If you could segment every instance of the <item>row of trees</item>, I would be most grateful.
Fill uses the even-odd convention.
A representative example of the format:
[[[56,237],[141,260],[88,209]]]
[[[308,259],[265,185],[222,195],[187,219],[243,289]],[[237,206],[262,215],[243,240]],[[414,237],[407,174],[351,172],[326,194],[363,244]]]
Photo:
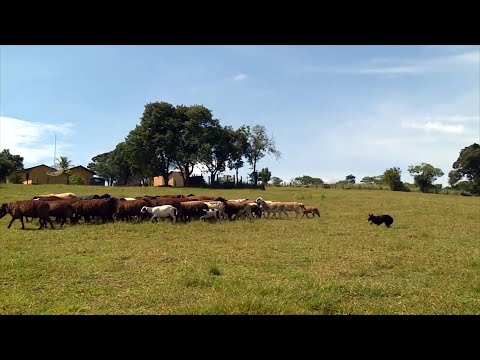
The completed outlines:
[[[429,189],[434,187],[434,183],[438,178],[443,176],[444,174],[442,170],[427,163],[422,163],[421,165],[409,166],[408,171],[412,177],[413,176],[415,185],[419,187],[421,192],[427,192]],[[407,190],[408,189],[401,180],[401,169],[397,167],[393,167],[386,170],[383,174],[376,176],[367,176],[362,179],[360,183],[369,184],[381,184],[388,185],[392,190],[397,191]]]
[[[455,189],[465,190],[476,194],[480,194],[480,145],[475,143],[461,150],[458,159],[452,164],[453,170],[449,172],[449,185]],[[426,192],[435,186],[434,183],[438,178],[444,176],[444,172],[439,168],[427,163],[422,163],[421,165],[409,166],[408,171],[413,178],[416,186],[418,186],[421,192]],[[382,175],[374,176],[366,176],[360,182],[370,184],[386,184],[393,190],[397,191],[405,190],[405,185],[401,180],[401,169],[396,166],[385,171]],[[465,177],[467,179],[462,181]]]
[[[457,160],[452,164],[453,169],[449,174],[449,184],[453,189],[465,190],[475,194],[480,194],[480,145],[475,143],[463,149],[462,149]],[[435,187],[434,182],[439,178],[444,176],[444,172],[439,168],[427,163],[422,163],[419,165],[408,166],[408,171],[414,179],[414,184],[419,187],[421,192],[426,192]],[[395,191],[404,191],[408,190],[407,184],[401,181],[401,169],[397,167],[392,167],[384,171],[381,175],[375,176],[365,176],[360,182],[366,184],[386,185]],[[292,179],[291,185],[306,186],[319,185],[325,182],[320,178],[316,178],[306,175]],[[356,177],[352,174],[348,174],[345,179],[338,182],[340,184],[355,184]]]
[[[266,128],[261,125],[245,126],[235,129],[230,126],[221,126],[219,119],[214,119],[210,110],[201,105],[186,106],[182,105],[174,106],[166,102],[147,103],[140,122],[114,150],[94,156],[87,167],[106,179],[112,186],[114,182],[124,184],[132,181],[147,184],[150,178],[161,175],[167,184],[169,171],[176,168],[181,171],[184,182],[187,187],[195,165],[205,167],[210,175],[211,183],[215,181],[216,175],[229,169],[236,171],[236,178],[238,182],[238,172],[244,165],[244,159],[252,166],[253,184],[257,185],[259,177],[256,164],[267,154],[273,154],[278,158],[282,154],[276,149],[274,140],[268,136]]]

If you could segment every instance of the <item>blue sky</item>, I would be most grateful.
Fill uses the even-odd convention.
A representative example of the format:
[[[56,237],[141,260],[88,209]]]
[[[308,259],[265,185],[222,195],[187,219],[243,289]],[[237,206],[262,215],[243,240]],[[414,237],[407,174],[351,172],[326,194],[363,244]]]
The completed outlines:
[[[364,176],[380,175],[385,169],[395,166],[402,168],[402,181],[413,182],[407,170],[408,166],[426,162],[442,169],[446,175],[437,182],[447,184],[448,174],[461,149],[480,140],[480,46],[247,46],[0,46],[0,148],[22,156],[26,167],[42,163],[53,165],[54,133],[57,137],[57,156],[67,156],[76,165],[87,165],[93,156],[113,149],[139,123],[146,103],[157,101],[188,105],[201,104],[209,108],[222,124],[234,126],[264,124],[282,154],[280,160],[268,155],[258,163],[258,168],[268,167],[273,175],[288,181],[297,176],[308,175],[330,181],[343,180],[347,174],[354,174],[358,183]],[[247,165],[240,173],[245,177],[249,170]]]

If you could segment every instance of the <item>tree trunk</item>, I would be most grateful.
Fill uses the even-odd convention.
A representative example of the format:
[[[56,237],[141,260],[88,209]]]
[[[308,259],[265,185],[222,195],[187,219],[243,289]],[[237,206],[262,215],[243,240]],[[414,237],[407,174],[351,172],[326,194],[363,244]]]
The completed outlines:
[[[167,173],[163,173],[162,175],[164,182],[165,187],[167,184],[168,186],[169,174]]]
[[[256,160],[254,160],[253,165],[253,173],[255,188],[257,185],[258,179],[256,171]]]
[[[184,186],[184,187],[188,187],[189,185],[189,177],[187,173],[188,170],[180,167],[181,175],[183,180]]]
[[[192,173],[194,169],[194,165],[196,164],[187,163],[181,164],[176,163],[181,172],[182,178],[184,182],[184,186],[187,187],[190,185],[190,176]]]
[[[236,167],[236,175],[235,179],[237,186],[238,184],[238,167]]]

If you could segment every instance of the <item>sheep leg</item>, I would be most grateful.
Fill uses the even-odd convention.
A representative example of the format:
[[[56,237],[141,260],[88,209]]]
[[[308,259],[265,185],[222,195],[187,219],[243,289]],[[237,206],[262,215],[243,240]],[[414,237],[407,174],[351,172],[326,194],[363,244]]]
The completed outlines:
[[[54,229],[53,223],[50,217],[47,218],[50,224],[52,230],[53,229]],[[47,227],[46,224],[46,220],[45,223],[45,227]]]
[[[12,218],[7,228],[10,228],[13,222],[16,218],[12,217]],[[22,224],[23,226],[23,221]]]
[[[157,216],[153,215],[150,220],[151,223],[153,223],[154,218],[156,221],[156,217]]]
[[[40,227],[37,229],[40,229],[44,227],[47,228],[47,226],[46,221],[40,218],[39,217],[39,221]]]

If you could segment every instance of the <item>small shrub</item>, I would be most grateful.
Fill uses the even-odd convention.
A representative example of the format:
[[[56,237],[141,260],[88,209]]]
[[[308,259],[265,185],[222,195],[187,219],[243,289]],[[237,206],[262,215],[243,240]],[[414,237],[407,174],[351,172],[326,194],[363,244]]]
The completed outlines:
[[[22,179],[20,175],[17,174],[10,177],[10,182],[14,184],[22,184]]]
[[[69,184],[74,185],[84,185],[85,183],[83,179],[80,176],[76,175],[71,175],[69,179]]]

